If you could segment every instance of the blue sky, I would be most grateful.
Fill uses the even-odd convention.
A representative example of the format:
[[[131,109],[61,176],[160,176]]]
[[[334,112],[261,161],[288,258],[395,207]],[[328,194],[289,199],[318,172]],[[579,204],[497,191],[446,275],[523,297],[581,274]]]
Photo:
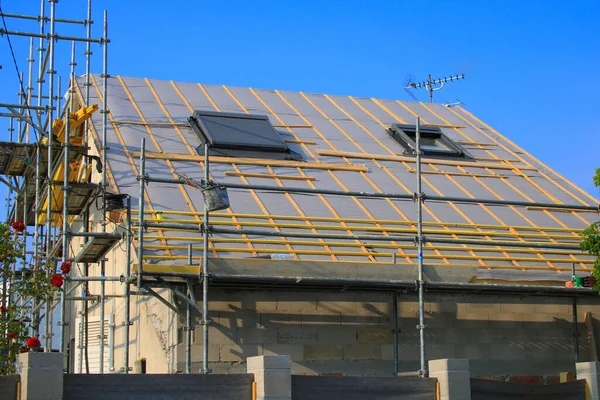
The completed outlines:
[[[94,37],[101,36],[102,8],[109,12],[109,74],[118,75],[347,95],[403,99],[410,99],[403,88],[408,73],[418,79],[464,72],[467,80],[448,85],[433,98],[441,102],[461,100],[467,109],[564,176],[598,197],[591,178],[596,167],[600,167],[599,152],[600,114],[597,110],[597,94],[600,90],[600,81],[595,77],[600,68],[600,25],[597,20],[600,10],[599,1],[376,1],[219,1],[104,1],[94,4]],[[18,88],[6,37],[0,39],[0,102],[15,102]],[[57,3],[57,17],[85,19],[87,1],[82,0]],[[1,5],[6,13],[39,13],[39,1],[16,2],[4,0]],[[13,43],[22,72],[27,68],[28,39],[13,37]],[[68,72],[70,42],[58,42],[57,70]],[[37,31],[36,23],[8,18],[6,22],[10,30]],[[59,25],[56,33],[82,35],[84,27]],[[95,45],[92,72],[101,72],[101,49]],[[82,44],[77,47],[78,75],[84,72]],[[0,122],[0,138],[6,138],[8,123],[4,117]],[[419,100],[427,101],[427,92],[417,92]]]

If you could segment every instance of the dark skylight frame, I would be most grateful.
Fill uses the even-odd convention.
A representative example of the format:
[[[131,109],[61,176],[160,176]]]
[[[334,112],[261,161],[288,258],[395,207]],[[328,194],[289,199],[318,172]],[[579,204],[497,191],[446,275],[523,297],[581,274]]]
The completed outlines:
[[[422,155],[430,157],[445,158],[473,158],[470,153],[443,133],[439,127],[421,126],[420,129],[421,142],[420,144]],[[405,149],[404,155],[415,155],[416,145],[416,126],[404,124],[392,124],[387,133]]]
[[[192,129],[198,136],[203,144],[198,150],[199,154],[203,154],[202,146],[207,142],[209,146],[209,154],[231,157],[241,157],[275,159],[283,159],[302,160],[302,156],[290,150],[287,145],[273,126],[266,115],[237,113],[196,110],[188,120]]]

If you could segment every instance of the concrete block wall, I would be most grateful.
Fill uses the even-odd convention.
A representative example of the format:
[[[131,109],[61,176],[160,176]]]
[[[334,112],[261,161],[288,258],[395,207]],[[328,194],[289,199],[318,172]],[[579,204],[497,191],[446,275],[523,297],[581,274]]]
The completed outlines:
[[[292,360],[292,373],[297,374],[330,374],[388,376],[393,375],[392,294],[359,292],[334,293],[274,291],[232,291],[213,288],[210,293],[209,363],[215,373],[245,372],[244,358],[262,355],[289,355]],[[428,359],[453,358],[470,359],[472,375],[542,375],[574,370],[574,355],[571,299],[557,299],[538,297],[427,294],[426,307],[426,351]],[[398,345],[400,371],[416,371],[419,367],[419,346],[417,325],[418,305],[415,295],[398,295],[399,324]],[[595,300],[579,305],[580,361],[587,360],[583,314],[593,308],[600,310],[600,303]],[[192,349],[193,371],[202,368],[202,326],[196,326]],[[184,370],[185,354],[184,334],[180,334],[181,340],[177,348],[177,370]]]

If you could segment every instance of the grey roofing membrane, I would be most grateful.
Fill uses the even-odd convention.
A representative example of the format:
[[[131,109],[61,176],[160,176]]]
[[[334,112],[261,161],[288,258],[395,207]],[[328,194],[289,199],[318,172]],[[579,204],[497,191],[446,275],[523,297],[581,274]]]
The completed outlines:
[[[302,154],[305,162],[368,167],[368,172],[299,168],[291,166],[245,165],[232,158],[231,163],[214,162],[209,165],[212,179],[223,182],[311,188],[412,194],[416,186],[415,163],[401,160],[383,160],[379,157],[402,155],[404,149],[385,132],[392,123],[414,124],[418,114],[423,124],[438,124],[445,135],[463,145],[477,160],[454,166],[423,161],[423,189],[426,194],[580,205],[597,205],[598,201],[562,178],[460,107],[450,108],[434,104],[195,84],[111,76],[108,80],[109,124],[107,128],[109,168],[119,192],[131,194],[133,204],[137,209],[139,160],[131,154],[140,150],[141,139],[145,138],[147,152],[194,156],[200,138],[185,123],[195,110],[265,114],[273,125],[295,125],[276,128],[283,139],[304,142],[287,144],[291,150]],[[391,262],[391,252],[398,252],[398,262],[406,264],[405,252],[414,263],[416,249],[409,243],[382,242],[360,242],[354,241],[286,238],[286,232],[353,234],[414,235],[416,208],[411,200],[370,199],[328,195],[296,194],[229,189],[231,209],[219,212],[212,220],[216,227],[259,229],[281,233],[281,237],[245,237],[241,235],[214,235],[212,256],[237,258],[266,255],[265,251],[297,254],[297,259],[312,260],[362,261]],[[516,207],[426,201],[423,216],[431,241],[446,230],[445,238],[492,239],[577,244],[579,231],[598,218],[594,213],[538,210]],[[481,247],[456,244],[451,248],[425,249],[426,263],[457,265],[569,268],[575,259],[579,268],[591,268],[590,257],[575,251],[542,252],[492,248],[481,252]],[[190,214],[204,209],[201,192],[188,186],[151,183],[146,188],[146,210],[164,212],[164,219],[200,223],[201,217]],[[172,179],[183,173],[196,180],[203,178],[203,162],[147,159],[146,172],[152,177]],[[184,246],[193,238],[195,247],[201,248],[200,233],[149,230],[148,235],[183,239],[148,239],[144,245]],[[148,263],[185,264],[186,249],[147,248]],[[91,104],[100,104],[101,79],[95,75],[91,93]],[[97,147],[102,127],[102,115],[98,112],[92,117]],[[320,151],[357,153],[371,157],[359,158],[343,154],[319,155]],[[485,164],[503,164],[513,169],[486,168]],[[492,227],[454,226],[450,224],[488,224]],[[280,177],[243,176],[239,174],[260,174]],[[172,215],[170,211],[184,211],[191,215]],[[560,229],[545,232],[541,227]]]

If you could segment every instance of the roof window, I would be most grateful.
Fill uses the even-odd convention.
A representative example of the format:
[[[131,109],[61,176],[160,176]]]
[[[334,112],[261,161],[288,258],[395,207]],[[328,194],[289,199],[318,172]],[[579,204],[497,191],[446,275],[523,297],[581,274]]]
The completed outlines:
[[[467,151],[444,134],[439,127],[420,126],[420,140],[421,138],[420,148],[422,155],[430,157],[440,157],[473,158]],[[405,151],[404,154],[411,155],[415,155],[416,145],[416,125],[394,124],[386,131],[391,137],[404,147]]]
[[[198,136],[202,144],[197,150],[199,154],[204,154],[203,145],[208,143],[210,155],[234,157],[302,160],[302,156],[290,150],[284,141],[265,115],[219,112],[196,110],[188,120],[191,127]]]

